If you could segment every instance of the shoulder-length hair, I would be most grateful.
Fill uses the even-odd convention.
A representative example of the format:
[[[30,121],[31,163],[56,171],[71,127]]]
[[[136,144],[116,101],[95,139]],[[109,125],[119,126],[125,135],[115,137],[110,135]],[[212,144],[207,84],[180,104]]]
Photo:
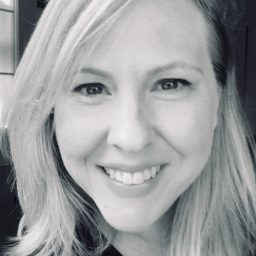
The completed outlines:
[[[53,110],[56,96],[61,88],[70,86],[81,63],[81,57],[92,51],[95,44],[118,18],[122,11],[132,0],[51,0],[43,14],[20,63],[14,79],[14,89],[5,107],[3,122],[7,125],[11,156],[14,168],[20,202],[23,214],[15,244],[9,251],[8,255],[16,256],[25,255],[96,255],[101,253],[107,243],[98,229],[95,216],[100,214],[93,202],[75,183],[68,175],[62,163],[54,133],[54,115]],[[249,255],[255,245],[256,223],[256,195],[255,176],[253,163],[255,146],[249,136],[243,120],[236,91],[234,64],[230,49],[229,32],[223,17],[223,5],[232,1],[218,1],[194,0],[202,12],[209,27],[209,49],[220,93],[219,119],[215,132],[211,156],[200,176],[178,200],[174,216],[170,222],[170,256],[188,255],[201,256],[205,255],[210,256],[222,255],[233,256]],[[96,246],[93,250],[86,242],[78,238],[78,228],[81,223],[85,223],[86,230]]]

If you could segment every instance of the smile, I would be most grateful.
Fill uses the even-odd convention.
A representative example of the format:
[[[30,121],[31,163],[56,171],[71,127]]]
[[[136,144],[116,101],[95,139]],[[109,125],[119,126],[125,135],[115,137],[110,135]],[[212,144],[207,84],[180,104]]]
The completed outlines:
[[[153,167],[138,171],[134,172],[129,172],[121,170],[110,168],[105,167],[103,168],[105,172],[112,180],[116,181],[125,185],[140,185],[146,182],[151,179],[155,178],[160,171],[161,170],[161,166],[153,166]]]

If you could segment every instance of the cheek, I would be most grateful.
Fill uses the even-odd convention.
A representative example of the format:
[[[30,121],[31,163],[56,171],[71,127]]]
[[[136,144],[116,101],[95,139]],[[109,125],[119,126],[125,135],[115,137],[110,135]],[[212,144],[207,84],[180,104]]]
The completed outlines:
[[[158,129],[163,137],[170,147],[173,156],[172,163],[172,175],[170,181],[166,187],[166,194],[173,194],[175,199],[179,196],[193,183],[203,170],[209,158],[211,152],[215,126],[216,126],[217,111],[217,107],[213,101],[207,97],[202,99],[190,102],[189,100],[182,104],[175,106],[173,105],[169,107],[165,106],[165,111],[158,108],[157,116]]]
[[[100,115],[93,110],[81,111],[81,109],[72,107],[72,105],[67,104],[67,108],[64,103],[55,105],[55,131],[58,144],[61,155],[65,166],[68,170],[72,170],[76,171],[77,167],[85,162],[88,157],[96,150],[100,143],[103,139],[106,133],[106,118],[103,117],[106,115]]]
[[[199,154],[208,155],[211,148],[212,141],[216,124],[217,114],[217,107],[214,100],[209,100],[209,96],[202,99],[190,101],[188,100],[182,104],[171,104],[160,107],[155,112],[157,128],[175,150],[182,155],[186,156]]]

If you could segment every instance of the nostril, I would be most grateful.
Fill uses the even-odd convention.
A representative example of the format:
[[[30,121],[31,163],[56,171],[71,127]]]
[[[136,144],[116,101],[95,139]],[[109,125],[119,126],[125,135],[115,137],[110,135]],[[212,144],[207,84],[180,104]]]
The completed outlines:
[[[151,143],[152,143],[153,138],[152,134],[152,130],[148,127],[144,125],[140,124],[132,123],[127,124],[129,125],[116,124],[110,129],[107,140],[108,144],[108,145],[113,146],[122,150],[126,152],[137,152],[142,150],[146,147]]]
[[[122,136],[115,134],[115,138],[112,138],[108,140],[108,144],[122,150],[122,151],[129,152],[138,152],[144,149],[149,143],[150,145],[149,140],[144,133],[143,136],[142,134],[143,138],[139,137],[142,136],[135,133],[134,133],[130,136]]]

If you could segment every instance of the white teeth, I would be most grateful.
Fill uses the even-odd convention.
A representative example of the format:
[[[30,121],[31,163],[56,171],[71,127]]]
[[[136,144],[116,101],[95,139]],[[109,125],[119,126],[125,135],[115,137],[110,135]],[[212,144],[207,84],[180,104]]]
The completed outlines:
[[[116,171],[114,176],[117,181],[122,182],[122,176],[121,172],[117,171]]]
[[[157,173],[156,168],[157,167],[152,167],[151,170],[151,176],[154,178],[156,175],[156,171]]]
[[[133,184],[138,184],[136,185],[141,184],[145,181],[144,180],[143,173],[141,172],[137,172],[133,174]]]
[[[131,173],[124,172],[122,176],[122,183],[126,185],[130,185],[133,184],[133,180],[132,175]]]
[[[143,172],[144,178],[145,180],[149,180],[151,178],[151,174],[149,169],[147,169]]]
[[[109,173],[111,178],[114,179],[115,175],[115,174],[113,169],[109,169]]]
[[[110,176],[110,178],[119,182],[126,185],[137,185],[142,184],[152,178],[156,177],[157,174],[160,170],[160,166],[156,166],[158,167],[153,167],[149,169],[144,169],[146,170],[135,172],[135,173],[120,171],[122,170],[115,170],[111,168],[105,168],[106,173]]]

